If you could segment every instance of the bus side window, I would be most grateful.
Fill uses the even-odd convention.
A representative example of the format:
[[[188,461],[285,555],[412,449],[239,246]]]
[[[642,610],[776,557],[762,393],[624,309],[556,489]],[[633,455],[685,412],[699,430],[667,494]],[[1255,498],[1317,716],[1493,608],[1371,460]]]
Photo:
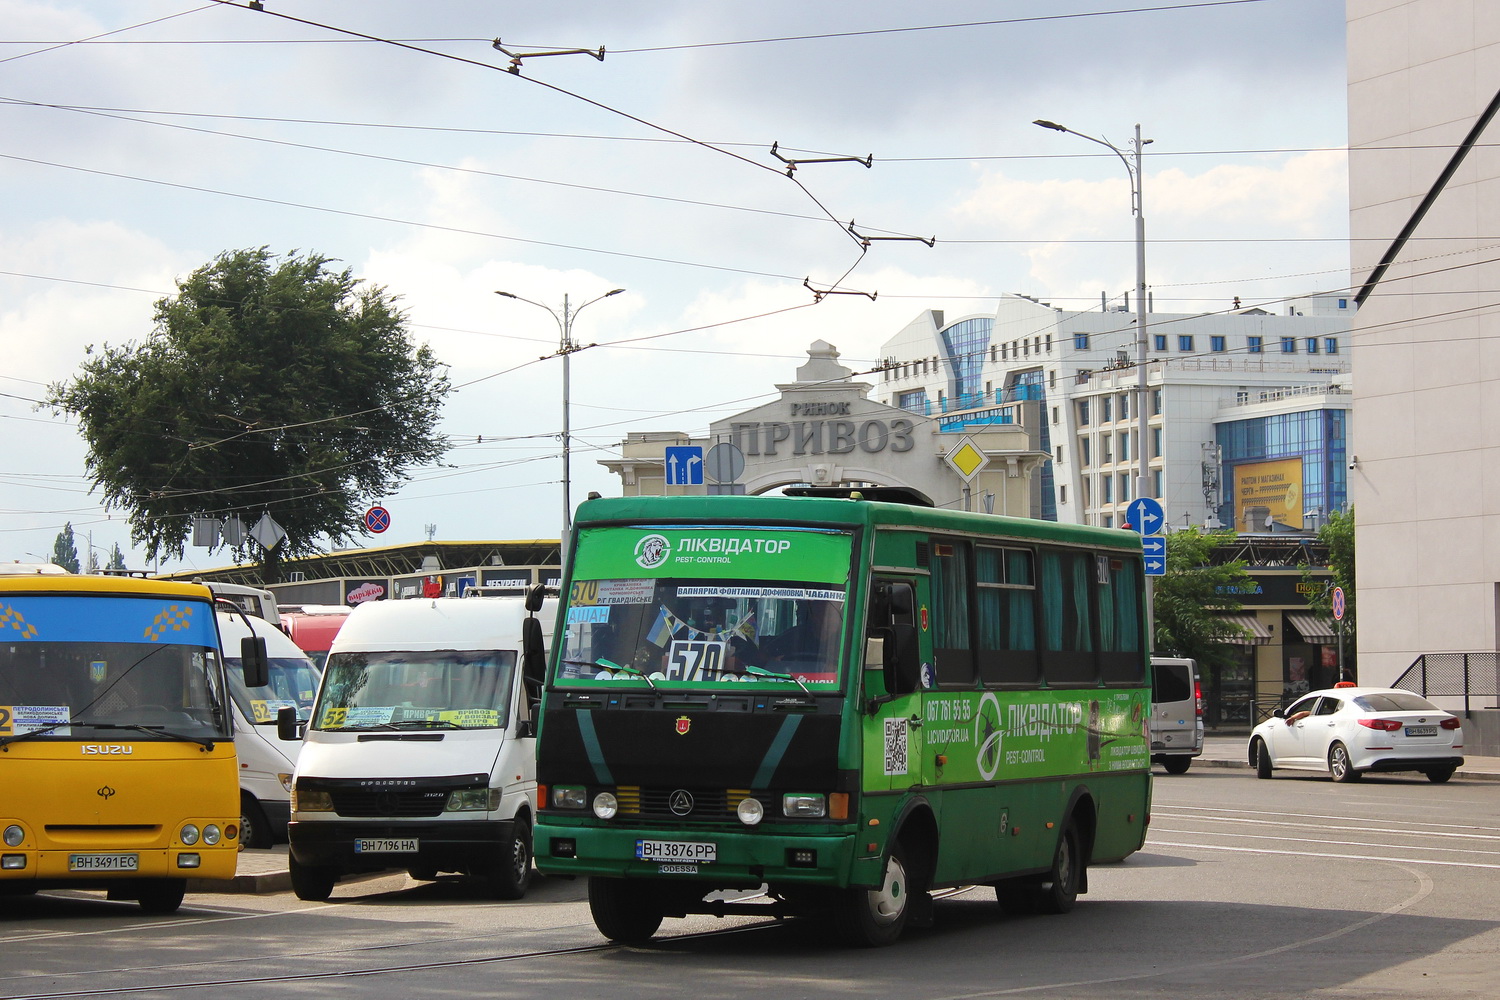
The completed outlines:
[[[938,686],[969,686],[975,683],[975,663],[970,616],[970,596],[974,589],[970,545],[965,541],[934,538],[931,547],[931,588],[934,667]]]

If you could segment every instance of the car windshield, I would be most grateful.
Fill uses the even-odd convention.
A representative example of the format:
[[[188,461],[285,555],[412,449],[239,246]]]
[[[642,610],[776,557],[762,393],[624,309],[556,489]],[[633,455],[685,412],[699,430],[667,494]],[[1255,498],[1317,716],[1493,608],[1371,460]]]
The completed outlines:
[[[310,659],[305,656],[289,657],[269,658],[269,679],[267,685],[251,688],[245,687],[239,657],[226,657],[231,696],[245,717],[257,724],[275,724],[280,707],[296,708],[299,720],[305,721],[310,717],[313,701],[318,687],[319,675]]]
[[[313,729],[337,730],[408,728],[468,729],[502,727],[507,723],[516,658],[515,650],[445,651],[334,652],[329,657],[313,720]]]
[[[1400,712],[1407,711],[1430,712],[1440,712],[1441,710],[1421,696],[1410,692],[1394,692],[1362,694],[1354,699],[1354,704],[1362,710],[1374,712]]]
[[[663,529],[601,528],[582,532],[563,621],[564,635],[554,677],[563,684],[613,682],[680,687],[750,682],[807,685],[838,685],[851,547],[848,533],[753,529]]]

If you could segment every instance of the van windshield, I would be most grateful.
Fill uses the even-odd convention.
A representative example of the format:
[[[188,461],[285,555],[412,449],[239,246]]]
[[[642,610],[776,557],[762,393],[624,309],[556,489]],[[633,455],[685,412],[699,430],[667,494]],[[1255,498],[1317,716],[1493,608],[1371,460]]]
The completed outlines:
[[[226,664],[230,669],[229,682],[231,696],[243,715],[257,725],[276,723],[278,710],[283,707],[296,708],[299,721],[306,721],[310,716],[314,698],[318,687],[319,675],[310,659],[305,656],[289,657],[270,657],[269,662],[269,679],[266,685],[248,689],[244,683],[240,657],[225,656]]]
[[[324,680],[313,716],[313,729],[327,731],[394,729],[457,729],[498,728],[507,725],[516,659],[514,650],[460,651],[428,651],[335,652],[327,660]]]

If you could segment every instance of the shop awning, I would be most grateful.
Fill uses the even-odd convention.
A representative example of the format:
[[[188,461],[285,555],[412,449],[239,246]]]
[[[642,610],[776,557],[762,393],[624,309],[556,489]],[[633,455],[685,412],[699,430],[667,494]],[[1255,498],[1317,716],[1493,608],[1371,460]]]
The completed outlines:
[[[1238,636],[1225,640],[1231,644],[1256,645],[1269,644],[1272,640],[1272,632],[1267,626],[1261,623],[1254,614],[1225,614],[1218,616],[1223,620],[1239,626],[1249,631],[1249,636]]]
[[[1332,624],[1324,621],[1315,615],[1307,613],[1289,613],[1285,616],[1288,623],[1292,625],[1305,642],[1313,644],[1336,644],[1337,635]]]

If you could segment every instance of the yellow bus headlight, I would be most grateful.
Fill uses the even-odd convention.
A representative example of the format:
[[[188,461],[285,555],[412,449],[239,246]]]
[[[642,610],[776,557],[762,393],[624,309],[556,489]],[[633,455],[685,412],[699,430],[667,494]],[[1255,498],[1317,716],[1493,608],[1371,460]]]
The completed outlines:
[[[3,840],[5,845],[11,847],[17,847],[21,845],[25,838],[25,832],[23,828],[18,825],[8,825],[3,832]]]

